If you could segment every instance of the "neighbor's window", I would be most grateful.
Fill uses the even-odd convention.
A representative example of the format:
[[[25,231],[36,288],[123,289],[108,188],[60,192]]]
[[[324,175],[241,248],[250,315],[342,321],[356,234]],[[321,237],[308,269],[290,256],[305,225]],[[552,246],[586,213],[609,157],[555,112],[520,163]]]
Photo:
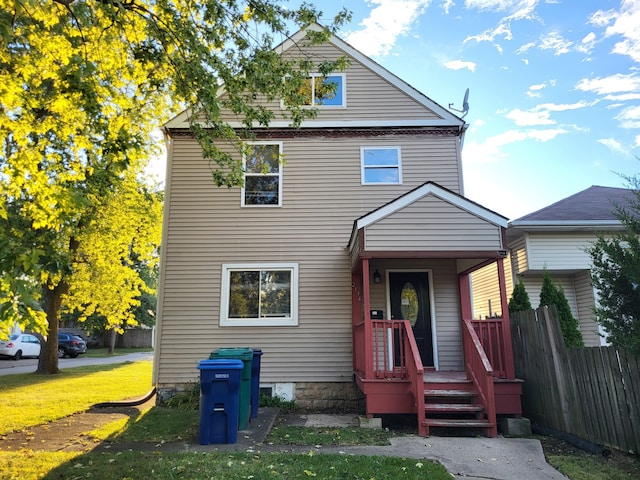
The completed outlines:
[[[362,184],[402,184],[402,178],[400,147],[361,147],[361,170]]]
[[[319,107],[345,107],[345,74],[334,74],[323,76],[320,74],[312,74],[304,84],[300,91],[305,98],[305,104],[310,106]]]
[[[281,206],[282,175],[281,154],[282,146],[281,142],[270,142],[268,143],[257,143],[248,145],[249,151],[244,155],[243,164],[245,172],[244,179],[244,186],[242,190],[242,206]]]
[[[297,314],[298,264],[267,264],[258,266],[225,264],[222,271],[221,319],[220,324],[224,326],[283,326],[298,325]]]

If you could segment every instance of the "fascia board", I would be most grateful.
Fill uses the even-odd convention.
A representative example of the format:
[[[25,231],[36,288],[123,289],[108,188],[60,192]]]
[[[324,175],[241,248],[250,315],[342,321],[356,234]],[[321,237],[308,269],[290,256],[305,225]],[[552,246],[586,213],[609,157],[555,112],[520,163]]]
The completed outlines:
[[[509,228],[514,228],[526,230],[564,229],[569,228],[592,228],[596,229],[611,228],[620,228],[623,226],[621,222],[617,220],[555,220],[553,221],[515,221],[509,222]]]

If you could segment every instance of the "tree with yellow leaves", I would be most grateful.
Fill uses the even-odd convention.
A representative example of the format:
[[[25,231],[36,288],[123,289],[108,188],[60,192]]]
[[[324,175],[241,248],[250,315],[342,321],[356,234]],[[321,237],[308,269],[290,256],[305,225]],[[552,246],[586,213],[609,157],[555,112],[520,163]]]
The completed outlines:
[[[247,132],[235,130],[219,118],[222,108],[234,112],[247,130],[256,125],[267,125],[273,117],[264,102],[286,97],[291,124],[296,125],[316,112],[303,106],[298,91],[311,70],[327,73],[344,67],[341,61],[315,65],[306,59],[285,59],[274,50],[274,45],[287,37],[289,23],[297,28],[317,21],[321,13],[305,3],[299,9],[288,9],[275,0],[221,1],[199,0],[0,0],[0,292],[0,335],[17,321],[22,327],[42,332],[46,339],[38,369],[42,373],[57,373],[57,334],[60,310],[65,309],[103,316],[114,329],[132,322],[131,310],[145,285],[131,260],[155,262],[160,235],[161,199],[141,179],[146,160],[155,152],[151,132],[180,108],[192,110],[190,126],[203,149],[204,160],[211,163],[212,178],[217,186],[242,183],[242,166],[236,157],[220,151],[216,145],[225,140],[240,149]],[[349,15],[341,11],[330,29],[308,32],[308,42],[323,42]]]

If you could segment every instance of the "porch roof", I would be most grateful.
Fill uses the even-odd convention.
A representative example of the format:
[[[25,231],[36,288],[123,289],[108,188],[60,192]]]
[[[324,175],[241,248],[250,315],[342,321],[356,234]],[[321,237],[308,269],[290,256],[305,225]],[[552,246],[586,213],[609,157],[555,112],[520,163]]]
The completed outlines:
[[[494,258],[504,256],[505,243],[504,235],[507,224],[507,218],[433,182],[428,182],[355,220],[349,244],[349,248],[353,263],[359,257],[434,257],[463,258],[476,257]]]

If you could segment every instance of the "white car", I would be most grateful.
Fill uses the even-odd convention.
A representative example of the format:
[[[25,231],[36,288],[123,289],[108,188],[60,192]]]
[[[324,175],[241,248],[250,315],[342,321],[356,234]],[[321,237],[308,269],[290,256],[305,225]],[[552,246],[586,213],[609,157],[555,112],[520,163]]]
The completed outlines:
[[[36,336],[29,334],[15,334],[10,336],[9,341],[4,341],[0,340],[0,356],[5,356],[10,357],[15,360],[18,360],[23,357],[39,357],[41,350],[41,344]]]

